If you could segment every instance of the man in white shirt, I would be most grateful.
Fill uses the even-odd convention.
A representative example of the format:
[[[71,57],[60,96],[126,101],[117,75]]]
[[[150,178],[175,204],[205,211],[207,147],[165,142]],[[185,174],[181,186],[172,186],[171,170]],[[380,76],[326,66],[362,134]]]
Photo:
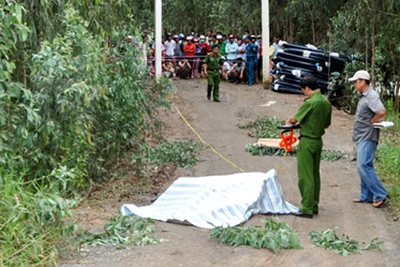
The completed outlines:
[[[223,56],[222,55],[221,59],[224,63],[223,64],[223,74],[222,72],[223,77],[225,77],[226,78],[228,73],[230,72],[231,68],[231,63],[225,60],[227,59]]]
[[[147,68],[148,66],[147,60],[149,44],[148,43],[148,36],[147,34],[143,34],[142,37],[142,41],[136,43],[135,45],[139,50],[140,48],[141,53],[140,58],[142,62],[143,67]]]
[[[169,57],[173,57],[175,55],[176,43],[172,38],[171,34],[167,34],[167,39],[164,43],[164,45],[166,52],[166,56]]]
[[[233,66],[229,72],[228,73],[229,80],[232,82],[235,82],[235,84],[238,84],[244,81],[245,71],[245,65],[241,57],[238,57],[237,59],[237,63],[233,65]]]
[[[239,38],[238,42],[237,57],[241,57],[245,63],[246,59],[246,48],[247,44],[243,41],[248,38],[246,37],[248,36],[244,35],[241,41]]]
[[[237,56],[238,44],[234,42],[234,36],[232,35],[229,36],[229,41],[227,45],[226,44],[226,49],[227,59],[229,63],[235,62],[237,58]]]

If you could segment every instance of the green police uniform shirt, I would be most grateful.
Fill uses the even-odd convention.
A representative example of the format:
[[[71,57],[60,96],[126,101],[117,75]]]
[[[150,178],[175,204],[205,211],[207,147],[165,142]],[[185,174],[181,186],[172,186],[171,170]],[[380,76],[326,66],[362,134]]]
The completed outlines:
[[[331,123],[331,119],[332,107],[329,101],[318,91],[311,95],[311,97],[306,99],[294,117],[300,124],[301,128],[300,133],[302,137],[315,138],[315,139],[320,138],[324,135],[326,129]]]
[[[214,71],[219,70],[222,62],[221,57],[220,55],[215,56],[211,54],[210,54],[206,56],[205,62],[207,65],[207,70],[212,71]]]

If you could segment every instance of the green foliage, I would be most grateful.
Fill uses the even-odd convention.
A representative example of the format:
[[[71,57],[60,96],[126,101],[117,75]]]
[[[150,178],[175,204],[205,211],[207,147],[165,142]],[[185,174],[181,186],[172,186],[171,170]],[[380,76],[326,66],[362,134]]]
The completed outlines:
[[[173,142],[167,142],[161,143],[157,148],[151,149],[148,158],[149,161],[157,166],[161,166],[167,163],[175,163],[178,167],[185,168],[189,168],[196,164],[198,161],[196,154],[197,151],[200,147],[200,145],[196,143],[190,142],[175,141]]]
[[[69,208],[77,204],[75,201],[64,199],[57,193],[52,188],[39,190],[32,190],[37,187],[34,182],[25,182],[22,175],[18,176],[8,173],[4,169],[0,169],[0,192],[1,196],[0,205],[0,266],[56,266],[59,255],[59,251],[67,252],[70,242],[69,237],[75,233],[76,227],[69,223],[67,219],[70,215]]]
[[[376,156],[375,163],[376,169],[379,176],[386,184],[391,198],[390,200],[390,204],[396,214],[400,214],[400,114],[393,111],[392,106],[392,102],[389,102],[387,106],[388,113],[385,120],[391,121],[395,123],[395,126],[381,130],[381,137]]]
[[[62,172],[70,171],[68,184],[62,188],[68,193],[83,188],[89,179],[107,179],[121,158],[129,152],[139,151],[140,144],[145,143],[145,137],[158,134],[160,123],[153,112],[157,107],[170,105],[166,98],[171,85],[164,81],[153,85],[146,77],[147,71],[137,58],[139,51],[129,45],[122,49],[121,34],[115,33],[112,37],[117,45],[110,52],[111,62],[105,64],[107,55],[101,45],[102,40],[90,34],[86,29],[85,22],[73,9],[66,9],[63,24],[66,30],[51,42],[44,41],[38,54],[33,54],[30,64],[31,68],[29,91],[19,84],[5,91],[0,102],[4,115],[0,125],[2,129],[0,140],[8,140],[2,146],[0,161],[18,171],[27,170],[26,177],[34,180],[38,178],[43,185],[52,180],[57,181],[57,175]]]
[[[266,146],[255,144],[247,144],[245,148],[245,150],[253,155],[262,156],[284,156],[285,152],[285,149],[281,148],[266,147]],[[322,150],[321,159],[321,160],[328,161],[337,161],[339,160],[348,157],[343,152],[334,150]],[[297,156],[296,155],[296,150],[297,149],[293,148],[292,152],[288,152],[286,156],[291,157]]]
[[[226,35],[230,32],[241,34],[246,30],[260,32],[261,18],[261,1],[255,0],[246,1],[240,0],[233,2],[225,0],[195,0],[190,2],[183,0],[163,0],[163,21],[166,31],[190,33],[191,31],[195,31],[204,34],[210,31],[223,31]],[[182,18],[190,18],[190,23],[182,23]],[[153,19],[154,14],[150,14],[149,20]],[[177,14],[183,14],[178,17]],[[195,6],[200,8],[192,8]],[[240,5],[240,9],[236,8]],[[252,19],[248,19],[250,16]]]
[[[378,249],[377,250],[381,251],[380,245],[384,243],[377,238],[373,239],[370,244],[369,244],[364,248],[360,248],[360,242],[356,240],[350,238],[348,235],[344,234],[340,237],[336,234],[336,230],[332,229],[328,229],[322,232],[314,231],[310,232],[310,237],[313,244],[315,246],[321,247],[325,249],[334,251],[334,252],[343,256],[347,256],[352,253],[361,254],[363,250]]]
[[[250,129],[249,136],[259,138],[280,138],[279,131],[276,127],[284,125],[285,123],[284,121],[280,121],[277,117],[270,117],[266,116],[266,117],[256,119],[256,120],[243,125],[239,124],[237,126],[241,129]]]
[[[280,131],[277,127],[285,124],[285,122],[280,120],[276,117],[270,117],[266,116],[268,117],[259,118],[244,125],[238,124],[238,128],[243,129],[250,129],[249,136],[259,138],[276,138],[280,139]],[[247,144],[245,147],[246,152],[248,152],[255,156],[285,156],[285,149],[279,148],[267,147],[263,145],[253,144]],[[330,161],[336,161],[346,157],[344,153],[340,151],[330,150],[323,150],[321,156],[321,160]],[[294,147],[292,151],[287,153],[287,156],[291,157],[296,156],[296,148]]]
[[[298,249],[302,248],[300,245],[300,239],[296,232],[287,224],[276,219],[269,218],[263,226],[256,226],[248,227],[238,226],[225,228],[217,227],[211,232],[210,237],[217,238],[219,242],[233,246],[248,246],[260,249],[265,248],[276,253],[281,249]]]
[[[131,244],[139,246],[143,246],[151,244],[157,244],[166,240],[159,239],[161,240],[155,239],[152,235],[155,230],[155,224],[153,220],[147,219],[131,215],[133,216],[117,216],[113,217],[110,221],[105,224],[104,228],[105,232],[104,233],[94,234],[86,232],[78,236],[81,242],[92,246],[105,245]]]
[[[1,200],[0,239],[1,245],[0,266],[55,266],[60,251],[65,251],[65,242],[76,228],[67,222],[69,202],[65,198],[79,193],[90,181],[108,179],[118,166],[121,159],[127,155],[141,152],[140,147],[146,143],[146,138],[155,139],[160,133],[161,122],[156,118],[155,111],[160,106],[170,106],[166,97],[172,87],[169,81],[163,80],[155,84],[148,79],[147,70],[139,59],[140,50],[123,42],[126,32],[108,32],[99,30],[96,36],[89,31],[88,24],[67,1],[24,1],[27,12],[15,1],[6,0],[0,7],[0,153],[0,188]],[[53,33],[49,34],[41,30],[46,19]],[[29,33],[35,39],[35,33],[42,35],[29,43],[25,40]],[[43,21],[38,24],[38,10],[43,11]],[[107,38],[115,46],[105,47],[104,42]]]
[[[389,0],[375,1],[377,0],[359,1],[352,0],[348,2],[335,16],[331,18],[332,25],[332,29],[329,34],[331,38],[329,46],[332,50],[354,55],[356,59],[353,63],[353,69],[366,69],[375,74],[371,78],[376,81],[376,86],[382,89],[382,95],[386,96],[388,92],[394,95],[394,85],[399,80],[400,74],[400,30],[397,26],[400,22],[400,7],[397,1]],[[351,75],[355,73],[347,68],[345,72]],[[349,89],[352,84],[348,84]],[[348,102],[350,103],[351,97]]]

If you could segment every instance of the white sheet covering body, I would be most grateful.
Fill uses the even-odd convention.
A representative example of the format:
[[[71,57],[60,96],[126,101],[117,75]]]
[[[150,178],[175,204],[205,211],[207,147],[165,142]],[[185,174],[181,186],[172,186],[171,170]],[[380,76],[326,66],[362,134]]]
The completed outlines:
[[[240,173],[231,175],[199,177],[198,178],[188,177],[178,178],[151,206],[139,207],[132,204],[126,204],[121,207],[121,211],[123,215],[129,215],[133,214],[144,217],[162,221],[176,221],[187,222],[201,228],[210,229],[219,226],[225,227],[237,225],[246,221],[254,214],[287,214],[299,211],[299,209],[288,202],[285,201],[283,195],[276,171],[273,169],[266,173],[257,172],[249,173]]]

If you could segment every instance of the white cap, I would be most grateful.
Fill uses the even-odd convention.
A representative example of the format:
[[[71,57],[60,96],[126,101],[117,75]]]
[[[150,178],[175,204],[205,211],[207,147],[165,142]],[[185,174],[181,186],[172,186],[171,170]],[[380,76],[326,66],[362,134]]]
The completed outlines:
[[[204,35],[200,35],[199,39],[200,38],[201,39],[205,39],[205,36]]]
[[[216,39],[222,39],[224,37],[222,35],[218,35],[217,34]]]
[[[193,40],[192,36],[189,36],[185,39],[188,40]]]
[[[278,45],[282,47],[284,44],[288,44],[286,43],[288,42],[280,40],[278,43]]]
[[[226,59],[223,55],[221,58],[222,60],[226,60]]]
[[[356,72],[352,78],[348,78],[350,79],[348,81],[352,82],[360,79],[363,80],[368,80],[368,81],[370,80],[370,76],[368,72],[364,70],[360,70]]]

